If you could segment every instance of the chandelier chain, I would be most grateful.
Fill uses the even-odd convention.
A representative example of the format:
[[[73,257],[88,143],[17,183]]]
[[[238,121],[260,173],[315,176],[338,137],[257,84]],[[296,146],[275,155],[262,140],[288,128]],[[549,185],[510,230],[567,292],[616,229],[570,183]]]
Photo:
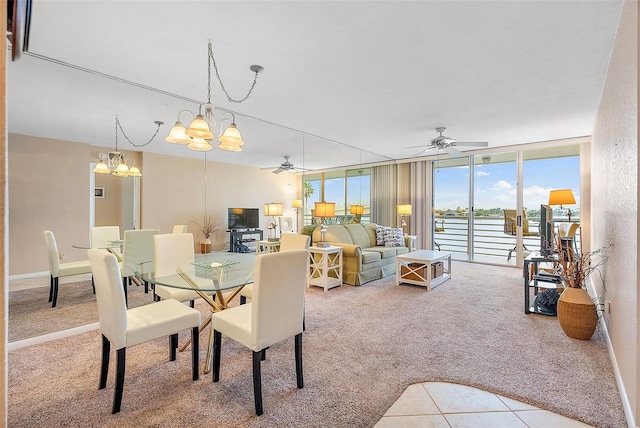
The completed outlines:
[[[157,128],[155,132],[151,138],[145,143],[141,144],[137,144],[130,140],[124,131],[121,125],[117,116],[116,117],[116,136],[115,140],[116,144],[116,152],[118,149],[118,130],[119,128],[125,138],[132,146],[137,147],[144,147],[151,143],[158,133],[160,127],[163,123],[159,121],[156,121]]]
[[[208,102],[210,103],[210,97],[211,75],[211,64],[212,62],[215,71],[216,77],[219,81],[220,85],[228,100],[228,101],[236,103],[241,103],[249,98],[257,82],[258,75],[261,70],[256,70],[253,82],[248,92],[245,97],[239,100],[233,99],[227,91],[221,79],[213,53],[212,45],[209,41],[208,49],[209,61],[209,98]]]

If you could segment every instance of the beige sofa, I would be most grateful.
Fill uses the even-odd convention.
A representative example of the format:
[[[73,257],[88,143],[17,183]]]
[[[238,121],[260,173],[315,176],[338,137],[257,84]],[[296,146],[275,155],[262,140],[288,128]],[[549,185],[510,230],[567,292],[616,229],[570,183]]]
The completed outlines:
[[[332,245],[343,247],[343,282],[352,285],[359,285],[388,276],[395,273],[395,255],[408,253],[408,237],[404,237],[404,246],[394,247],[376,246],[376,225],[355,223],[342,225],[328,225],[326,239]],[[312,233],[312,243],[321,241],[320,227],[316,227]]]

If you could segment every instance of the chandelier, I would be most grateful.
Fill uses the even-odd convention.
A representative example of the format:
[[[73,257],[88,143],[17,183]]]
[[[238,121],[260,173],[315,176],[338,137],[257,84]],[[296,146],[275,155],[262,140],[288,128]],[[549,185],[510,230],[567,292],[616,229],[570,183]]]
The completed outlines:
[[[208,151],[214,149],[210,142],[215,139],[215,124],[214,107],[211,103],[211,69],[213,65],[217,79],[229,102],[241,103],[249,98],[257,82],[258,75],[264,68],[259,65],[251,65],[250,70],[255,73],[253,82],[246,96],[239,100],[233,99],[227,91],[220,77],[213,53],[211,41],[208,45],[208,70],[207,103],[199,105],[198,115],[188,110],[182,110],[178,115],[178,119],[165,140],[170,143],[179,144],[187,144],[189,149],[197,151]],[[228,151],[241,151],[244,144],[240,132],[235,123],[235,117],[233,113],[225,112],[221,119],[221,125],[227,115],[231,115],[229,127],[217,138],[220,144],[216,147]],[[194,118],[188,128],[184,127],[179,117],[185,112],[190,113]]]
[[[115,151],[108,152],[107,154],[101,153],[98,155],[100,160],[96,165],[93,172],[97,174],[108,174],[120,177],[138,177],[143,175],[132,158],[125,159],[123,154],[118,151],[118,130],[120,130],[129,143],[136,147],[143,147],[149,144],[156,136],[163,122],[159,121],[153,122],[158,126],[155,132],[148,142],[138,145],[132,142],[126,135],[120,124],[117,115],[115,121]]]

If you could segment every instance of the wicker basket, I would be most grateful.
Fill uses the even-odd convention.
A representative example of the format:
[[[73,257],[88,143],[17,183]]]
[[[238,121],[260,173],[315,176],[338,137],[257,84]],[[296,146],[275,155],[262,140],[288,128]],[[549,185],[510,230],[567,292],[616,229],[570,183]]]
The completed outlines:
[[[557,314],[559,322],[566,335],[572,338],[583,340],[589,340],[595,331],[598,319],[595,305],[586,290],[579,288],[566,288],[558,300],[557,309]]]

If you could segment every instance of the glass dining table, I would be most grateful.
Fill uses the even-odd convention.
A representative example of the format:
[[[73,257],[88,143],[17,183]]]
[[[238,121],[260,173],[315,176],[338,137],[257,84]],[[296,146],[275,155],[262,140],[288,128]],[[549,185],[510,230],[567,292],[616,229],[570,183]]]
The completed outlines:
[[[208,305],[211,313],[227,309],[230,303],[245,285],[253,282],[256,254],[250,253],[213,252],[213,253],[196,255],[191,272],[186,272],[178,267],[175,274],[158,277],[153,273],[142,273],[136,270],[136,276],[142,280],[146,281],[154,286],[163,286],[181,289],[195,290]],[[204,373],[209,373],[211,369],[213,341],[213,329],[210,329]],[[201,332],[211,324],[211,316],[208,316],[199,327]],[[179,348],[181,352],[189,345],[190,339]]]

